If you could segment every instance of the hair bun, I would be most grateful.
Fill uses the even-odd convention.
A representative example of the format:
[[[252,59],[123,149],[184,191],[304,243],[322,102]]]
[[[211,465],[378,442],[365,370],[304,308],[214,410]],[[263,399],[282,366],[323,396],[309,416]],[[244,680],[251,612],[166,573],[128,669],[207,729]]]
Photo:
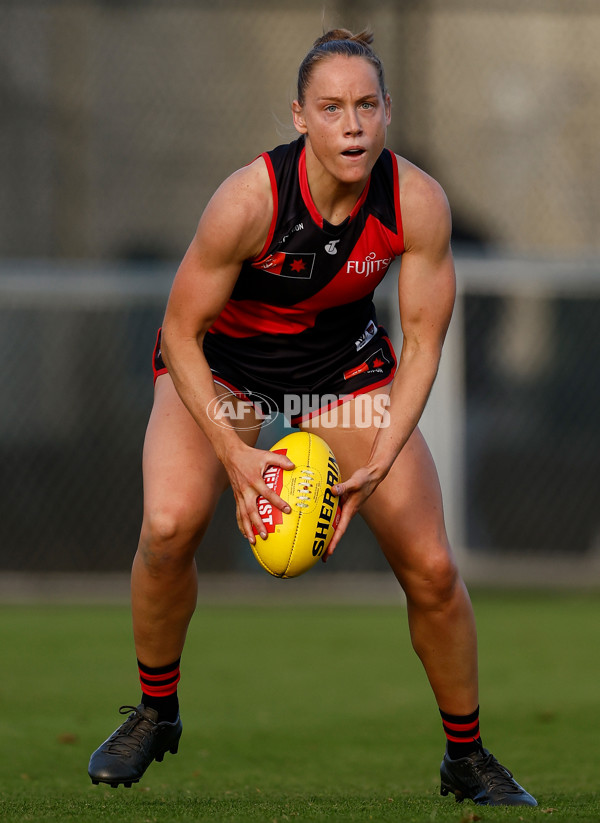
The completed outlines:
[[[371,45],[374,39],[373,33],[370,29],[366,29],[354,35],[349,29],[333,29],[325,33],[314,42],[313,48],[317,48],[322,45],[329,42],[338,40],[344,40],[364,43],[366,45]]]

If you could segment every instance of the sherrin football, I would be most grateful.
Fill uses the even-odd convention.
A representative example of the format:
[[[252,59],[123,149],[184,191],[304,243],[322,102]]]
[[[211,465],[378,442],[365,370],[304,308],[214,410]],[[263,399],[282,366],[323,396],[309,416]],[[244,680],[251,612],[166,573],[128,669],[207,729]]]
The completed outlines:
[[[265,570],[276,577],[287,578],[299,576],[308,570],[322,557],[330,542],[339,521],[340,514],[338,497],[333,494],[332,488],[340,479],[339,468],[332,451],[324,440],[314,433],[299,431],[285,436],[269,450],[286,456],[296,465],[292,471],[286,471],[276,466],[268,467],[264,474],[264,478],[269,488],[273,489],[291,506],[291,513],[285,514],[260,495],[258,499],[258,508],[267,533],[267,539],[263,540],[258,533],[252,549],[256,558]]]

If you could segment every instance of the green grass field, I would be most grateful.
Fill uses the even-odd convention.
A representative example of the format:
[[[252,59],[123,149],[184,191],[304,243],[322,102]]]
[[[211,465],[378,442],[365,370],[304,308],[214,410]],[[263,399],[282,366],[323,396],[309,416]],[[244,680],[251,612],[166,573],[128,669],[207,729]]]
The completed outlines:
[[[143,781],[130,789],[93,786],[87,776],[88,755],[121,721],[116,709],[123,703],[136,703],[139,696],[127,607],[9,606],[0,607],[1,695],[0,732],[0,819],[6,823],[29,821],[125,821],[134,823],[178,821],[443,821],[546,820],[566,822],[600,820],[598,737],[600,722],[598,633],[600,605],[597,595],[504,594],[479,592],[473,597],[479,624],[483,739],[496,755],[539,800],[539,809],[483,808],[439,796],[438,768],[443,750],[441,724],[423,672],[410,646],[403,607],[340,607],[222,606],[197,609],[182,666],[181,698],[184,732],[179,753],[151,766]]]

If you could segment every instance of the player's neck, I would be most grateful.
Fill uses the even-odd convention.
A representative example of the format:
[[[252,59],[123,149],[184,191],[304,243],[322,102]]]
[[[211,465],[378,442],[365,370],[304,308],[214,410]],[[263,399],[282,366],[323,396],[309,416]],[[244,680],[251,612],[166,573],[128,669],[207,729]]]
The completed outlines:
[[[369,178],[348,182],[340,181],[328,172],[326,168],[307,150],[306,157],[306,164],[307,180],[313,202],[318,212],[325,220],[333,225],[339,225],[349,216],[361,197]]]

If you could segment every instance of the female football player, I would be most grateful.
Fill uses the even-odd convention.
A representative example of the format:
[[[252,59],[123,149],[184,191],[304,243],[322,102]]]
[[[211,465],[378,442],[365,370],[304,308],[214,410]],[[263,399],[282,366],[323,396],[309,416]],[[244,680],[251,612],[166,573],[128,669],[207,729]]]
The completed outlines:
[[[450,212],[443,190],[426,173],[384,147],[392,109],[381,62],[370,46],[372,35],[334,29],[318,39],[300,66],[292,116],[299,139],[262,155],[226,179],[209,202],[175,278],[154,357],[155,397],[144,448],[144,517],[132,574],[133,626],[142,692],[141,702],[110,738],[92,756],[88,772],[94,782],[130,785],[167,751],[176,752],[181,732],[177,694],[180,661],[188,625],[196,605],[197,577],[194,556],[223,488],[232,485],[239,528],[251,543],[265,530],[256,505],[260,495],[285,512],[289,507],[262,479],[267,466],[293,467],[287,457],[256,449],[258,414],[214,419],[217,397],[227,394],[232,403],[267,398],[282,411],[290,397],[324,398],[309,409],[296,405],[295,425],[320,431],[338,459],[343,479],[334,490],[343,502],[341,521],[327,553],[334,553],[352,517],[361,510],[405,593],[412,643],[423,664],[440,711],[447,742],[441,769],[441,791],[489,805],[536,805],[536,801],[484,747],[479,736],[476,630],[470,601],[446,537],[439,484],[433,461],[417,425],[434,381],[455,298]],[[403,340],[398,359],[374,312],[372,295],[394,258],[402,255],[398,294]],[[368,395],[373,402],[385,395],[388,425],[358,423],[349,412]]]

